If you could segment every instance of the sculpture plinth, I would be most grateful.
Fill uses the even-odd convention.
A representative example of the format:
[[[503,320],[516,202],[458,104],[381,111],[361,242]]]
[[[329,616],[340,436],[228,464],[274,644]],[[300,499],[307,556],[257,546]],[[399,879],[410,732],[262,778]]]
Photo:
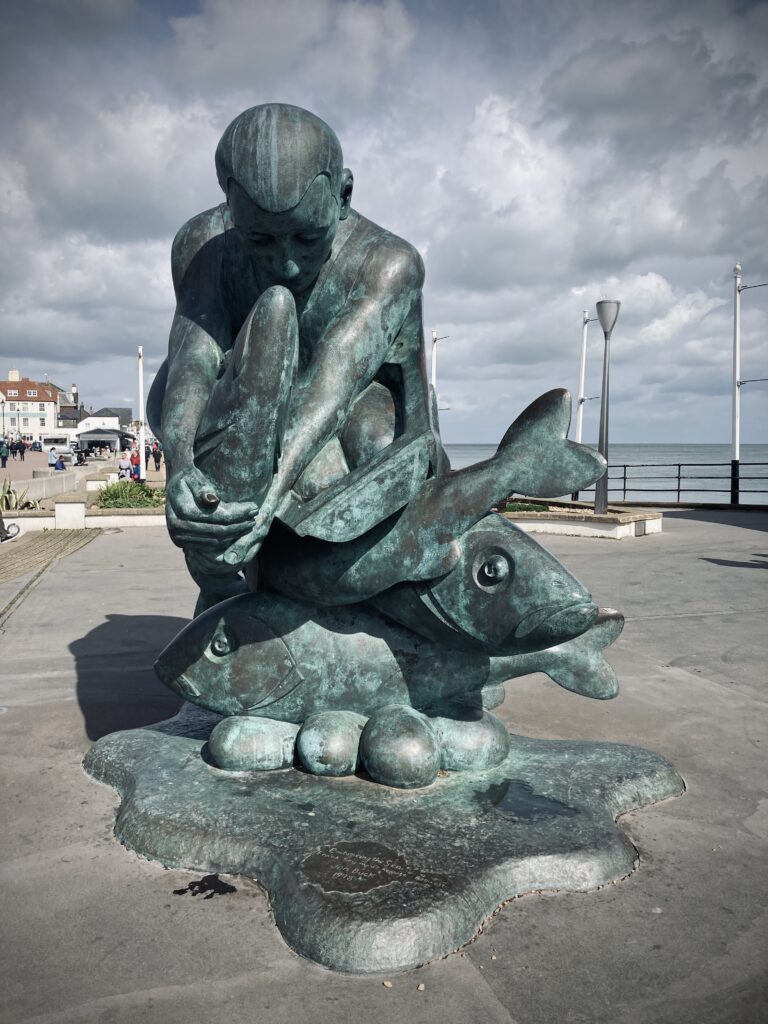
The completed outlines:
[[[510,754],[498,767],[488,772],[444,774],[429,789],[401,790],[375,785],[362,777],[322,778],[294,769],[270,772],[222,772],[205,761],[205,740],[219,717],[186,705],[177,718],[159,726],[114,734],[97,742],[85,761],[92,776],[117,788],[123,797],[115,828],[119,841],[141,854],[169,866],[255,877],[266,888],[282,937],[300,954],[332,969],[351,972],[375,972],[409,968],[444,955],[466,943],[505,900],[539,889],[586,891],[632,873],[637,852],[614,822],[616,815],[683,792],[683,781],[665,760],[647,751],[625,745],[545,741],[512,736]]]

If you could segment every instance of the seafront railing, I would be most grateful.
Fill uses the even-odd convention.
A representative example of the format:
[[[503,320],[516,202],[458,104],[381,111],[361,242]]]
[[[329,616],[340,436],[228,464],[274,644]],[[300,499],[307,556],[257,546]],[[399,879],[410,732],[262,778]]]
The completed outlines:
[[[768,462],[722,463],[636,463],[610,464],[608,470],[608,493],[615,500],[627,501],[630,494],[675,494],[676,503],[682,503],[684,494],[694,492],[709,494],[728,494],[729,498],[723,504],[740,505],[742,495],[768,495]],[[743,486],[759,481],[763,487]],[[647,470],[662,470],[658,473],[638,472]],[[763,473],[752,472],[758,467],[763,467]],[[707,481],[703,487],[693,485]],[[712,486],[720,482],[723,486]],[[749,472],[744,476],[743,469]]]

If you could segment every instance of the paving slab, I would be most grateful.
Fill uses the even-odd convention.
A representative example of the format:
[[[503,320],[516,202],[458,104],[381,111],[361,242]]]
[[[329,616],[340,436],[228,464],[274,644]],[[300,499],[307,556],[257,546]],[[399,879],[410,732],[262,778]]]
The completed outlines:
[[[102,534],[85,547],[49,565],[1,627],[0,719],[2,928],[4,964],[0,986],[0,1021],[27,1024],[175,1022],[392,1021],[457,1022],[684,1024],[761,1024],[768,1018],[768,790],[766,782],[766,641],[768,518],[765,513],[677,512],[665,516],[664,532],[628,544],[584,538],[545,537],[546,545],[591,588],[599,604],[621,608],[629,621],[610,654],[623,688],[615,701],[595,702],[567,693],[539,674],[512,682],[500,714],[517,733],[551,739],[585,739],[636,744],[657,751],[679,769],[688,786],[685,796],[626,815],[620,821],[641,857],[633,875],[592,893],[535,893],[509,902],[465,949],[419,969],[383,977],[328,972],[296,956],[282,941],[257,881],[226,875],[219,890],[200,885],[201,873],[165,869],[124,849],[112,838],[117,794],[86,776],[80,765],[93,740],[114,730],[149,724],[174,714],[179,702],[154,678],[151,661],[191,614],[195,595],[180,553],[159,528]]]

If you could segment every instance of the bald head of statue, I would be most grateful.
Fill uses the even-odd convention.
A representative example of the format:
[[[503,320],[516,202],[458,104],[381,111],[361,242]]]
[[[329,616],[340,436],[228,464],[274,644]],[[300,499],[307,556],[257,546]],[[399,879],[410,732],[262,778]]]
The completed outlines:
[[[314,180],[320,175],[327,177],[332,193],[340,196],[343,173],[341,146],[335,133],[325,122],[307,110],[287,104],[271,103],[249,108],[235,118],[225,130],[216,150],[216,169],[220,185],[227,194],[230,180],[236,181],[263,210],[274,213],[286,211],[299,203]]]
[[[353,182],[351,171],[343,167],[341,146],[333,130],[318,117],[301,108],[285,104],[265,104],[244,110],[226,129],[215,152],[218,180],[226,195],[235,228],[249,251],[263,287],[281,283],[296,294],[310,288],[329,255],[339,222],[348,216]]]

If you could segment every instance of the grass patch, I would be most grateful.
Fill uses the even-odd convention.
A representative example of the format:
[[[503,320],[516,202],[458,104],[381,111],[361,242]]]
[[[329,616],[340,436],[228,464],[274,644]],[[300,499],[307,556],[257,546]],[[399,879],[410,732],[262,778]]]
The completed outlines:
[[[520,501],[511,501],[506,503],[505,510],[507,512],[545,512],[549,510],[546,505]]]
[[[162,507],[165,502],[165,489],[149,487],[146,483],[131,481],[120,481],[103,488],[99,493],[97,505],[101,508],[137,508]]]

